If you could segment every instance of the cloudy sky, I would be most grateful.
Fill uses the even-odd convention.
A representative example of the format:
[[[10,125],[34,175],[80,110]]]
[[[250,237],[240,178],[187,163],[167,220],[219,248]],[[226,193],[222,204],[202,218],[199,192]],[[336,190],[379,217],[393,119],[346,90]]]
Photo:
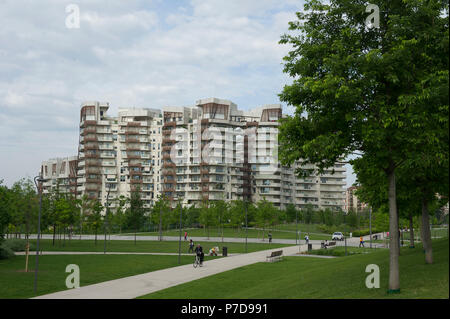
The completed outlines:
[[[22,177],[35,176],[42,161],[49,158],[76,155],[78,140],[79,106],[84,100],[110,101],[110,114],[116,115],[118,107],[141,107],[160,108],[167,105],[185,106],[194,104],[198,99],[212,96],[231,100],[244,110],[267,104],[279,103],[278,94],[290,80],[282,71],[282,58],[289,50],[289,46],[277,44],[281,35],[287,32],[289,21],[295,20],[295,12],[301,10],[303,1],[295,0],[192,0],[188,1],[136,0],[86,0],[72,1],[50,0],[0,0],[0,180],[9,185]],[[71,4],[79,7],[79,28],[68,28],[74,20]],[[291,113],[292,109],[283,104],[284,112]],[[353,183],[355,177],[349,176],[347,184]]]

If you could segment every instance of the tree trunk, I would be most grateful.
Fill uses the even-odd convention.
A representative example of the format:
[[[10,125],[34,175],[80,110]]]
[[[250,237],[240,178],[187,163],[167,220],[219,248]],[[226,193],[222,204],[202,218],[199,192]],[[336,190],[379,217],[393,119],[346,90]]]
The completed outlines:
[[[26,259],[25,272],[28,272],[28,268],[29,252],[29,240],[27,237],[26,250]]]
[[[397,230],[399,246],[398,253],[399,257],[401,254],[401,248],[400,250],[401,244],[401,237],[400,230],[399,226],[400,228],[399,224],[397,228],[399,230]],[[400,219],[399,215],[398,206],[396,207],[397,213],[397,221],[398,223]]]
[[[65,248],[65,241],[66,235],[65,237],[66,233],[66,229],[64,226],[63,231],[63,245]]]
[[[95,246],[97,243],[97,229],[95,229]]]
[[[395,172],[393,168],[393,164],[391,162],[391,168],[388,174],[389,188],[388,192],[389,204],[389,215],[390,219],[389,228],[390,261],[389,272],[389,292],[400,292],[399,269],[399,244],[398,221],[397,209],[396,196],[396,187]]]
[[[433,263],[432,250],[432,245],[430,227],[429,221],[428,204],[426,200],[422,200],[422,239],[423,247],[425,251],[425,259],[426,263],[431,264]]]
[[[56,226],[54,223],[53,228],[53,239],[52,243],[53,247],[55,245],[56,231]]]
[[[412,213],[409,217],[409,221],[410,235],[410,246],[408,247],[413,248],[415,247],[414,242],[414,237],[413,220],[413,216]]]

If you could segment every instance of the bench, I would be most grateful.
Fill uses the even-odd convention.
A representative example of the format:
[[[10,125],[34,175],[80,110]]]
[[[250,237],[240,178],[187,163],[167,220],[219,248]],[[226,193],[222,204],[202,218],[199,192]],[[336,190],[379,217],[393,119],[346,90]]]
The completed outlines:
[[[272,261],[270,262],[274,261],[283,259],[282,258],[282,255],[283,251],[281,250],[277,251],[273,251],[270,256],[268,256],[266,257],[266,261]]]
[[[321,248],[325,248],[326,249],[328,247],[337,245],[336,244],[336,242],[334,241],[330,241],[332,242],[328,242],[326,245],[323,241],[321,244]]]

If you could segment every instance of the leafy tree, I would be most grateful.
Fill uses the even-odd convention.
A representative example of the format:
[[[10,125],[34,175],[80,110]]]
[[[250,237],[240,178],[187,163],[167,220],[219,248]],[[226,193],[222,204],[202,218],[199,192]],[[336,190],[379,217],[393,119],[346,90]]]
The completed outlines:
[[[192,226],[199,223],[199,219],[200,213],[199,209],[193,205],[189,207],[188,207],[185,214],[184,213],[185,217],[184,224],[187,225]]]
[[[377,1],[380,11],[380,28],[368,29],[365,23],[367,16],[365,12],[366,3],[361,1],[331,0],[325,4],[319,0],[307,0],[305,6],[306,13],[297,12],[298,21],[290,22],[290,30],[301,34],[283,35],[280,42],[295,47],[285,58],[285,72],[295,79],[292,85],[287,85],[280,96],[281,100],[296,107],[295,115],[282,120],[279,137],[281,164],[288,164],[300,159],[305,164],[315,164],[319,173],[351,154],[362,156],[350,162],[354,164],[361,160],[368,166],[383,170],[387,182],[390,223],[390,254],[389,291],[396,292],[400,290],[398,255],[398,220],[396,202],[396,169],[406,160],[423,150],[423,146],[426,141],[439,139],[437,123],[448,121],[448,2],[440,0],[421,1],[413,0],[397,1],[381,0]]]
[[[130,203],[129,207],[127,210],[127,220],[128,224],[134,231],[135,235],[135,239],[134,241],[136,246],[136,238],[137,232],[139,228],[142,224],[145,218],[145,210],[143,206],[143,202],[141,198],[140,188],[138,187],[131,191],[129,203]]]
[[[200,222],[207,231],[207,236],[209,240],[210,236],[210,227],[213,226],[217,225],[217,220],[218,222],[217,214],[216,216],[217,211],[211,208],[208,201],[203,201],[200,208],[200,213],[199,220]]]
[[[115,199],[116,204],[117,204],[115,212],[112,219],[113,220],[113,224],[118,226],[119,228],[119,232],[121,235],[122,231],[122,227],[125,225],[126,221],[126,206],[128,202],[128,199],[123,195],[122,195]]]
[[[241,227],[245,222],[245,210],[244,201],[240,200],[235,200],[231,202],[230,203],[229,208],[230,218],[229,216],[230,222],[231,227],[236,227],[237,230],[240,231]]]
[[[170,213],[171,209],[170,208],[170,204],[166,197],[165,198],[164,195],[159,197],[158,201],[156,201],[154,206],[152,208],[150,215],[150,220],[154,225],[158,225],[160,234],[159,236],[159,240],[162,240],[162,231],[165,227],[167,229],[168,226],[170,222]]]
[[[97,199],[92,201],[92,205],[91,205],[89,214],[87,218],[89,223],[95,234],[95,246],[97,243],[97,237],[98,231],[102,226],[102,212],[104,208],[100,201],[100,200]]]
[[[313,221],[314,216],[314,212],[313,205],[311,204],[307,204],[305,209],[302,210],[302,220],[307,224],[311,224]]]
[[[221,231],[222,243],[223,241],[223,236],[224,238],[223,231],[224,227],[223,226],[226,221],[229,217],[229,205],[223,200],[219,200],[213,202],[210,208],[211,209],[213,210],[212,215],[217,217],[217,223],[219,226]]]
[[[10,207],[11,204],[10,199],[10,190],[4,185],[2,185],[3,181],[4,180],[0,180],[0,241],[4,239],[7,227],[10,223],[11,222]]]
[[[276,210],[271,202],[268,201],[264,198],[258,202],[257,205],[257,212],[256,219],[258,226],[263,228],[263,232],[262,237],[264,241],[264,239],[265,229],[270,226],[274,224],[276,214]]]
[[[289,223],[295,222],[297,217],[297,221],[299,218],[299,217],[296,209],[294,204],[288,204],[286,207],[285,213],[286,215],[286,221]]]

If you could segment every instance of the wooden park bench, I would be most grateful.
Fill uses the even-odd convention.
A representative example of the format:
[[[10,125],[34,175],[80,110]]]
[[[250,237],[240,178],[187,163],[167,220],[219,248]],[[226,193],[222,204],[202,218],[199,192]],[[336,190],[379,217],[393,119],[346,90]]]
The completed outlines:
[[[282,255],[283,251],[281,250],[277,251],[273,251],[270,256],[267,256],[266,259],[268,261],[272,261],[270,262],[274,261],[283,259],[282,258]]]
[[[336,242],[334,241],[330,242],[329,241],[328,246],[335,246],[336,244]]]
[[[325,248],[325,249],[331,246],[335,246],[336,244],[336,242],[334,241],[330,241],[332,242],[328,242],[326,245],[323,241],[321,244],[321,248]]]

